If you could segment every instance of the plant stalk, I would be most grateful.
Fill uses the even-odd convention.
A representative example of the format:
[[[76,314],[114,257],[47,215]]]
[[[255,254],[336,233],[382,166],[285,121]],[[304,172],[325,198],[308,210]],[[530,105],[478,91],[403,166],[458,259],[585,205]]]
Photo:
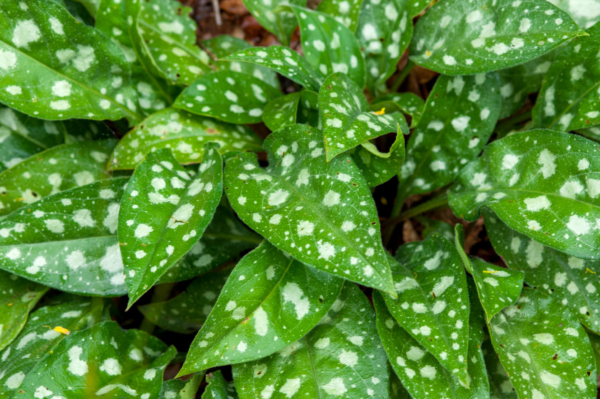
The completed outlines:
[[[391,92],[397,92],[400,86],[406,78],[408,75],[416,65],[415,63],[410,60],[409,60],[405,67],[403,69],[398,77],[394,82],[391,88]]]

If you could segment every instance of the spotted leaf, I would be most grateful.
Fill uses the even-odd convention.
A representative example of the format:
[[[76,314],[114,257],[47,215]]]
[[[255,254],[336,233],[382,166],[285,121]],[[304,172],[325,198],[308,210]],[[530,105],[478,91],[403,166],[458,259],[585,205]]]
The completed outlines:
[[[140,310],[149,321],[166,330],[182,333],[192,333],[198,331],[202,326],[210,313],[231,270],[225,269],[209,273],[198,277],[190,284],[185,292],[165,302],[155,302],[145,305],[139,307]]]
[[[0,395],[6,399],[13,399],[25,397],[19,391],[26,376],[31,375],[39,364],[43,362],[48,354],[55,350],[57,345],[68,336],[53,329],[60,326],[72,333],[85,329],[103,320],[104,301],[100,299],[77,297],[73,300],[54,306],[46,306],[34,311],[20,334],[7,348],[0,352]],[[34,391],[27,392],[31,398]]]
[[[389,373],[385,354],[376,331],[375,315],[368,300],[356,285],[346,282],[340,295],[327,314],[315,328],[302,338],[269,357],[253,362],[233,366],[234,379],[241,399],[268,398],[290,398],[294,397],[323,398],[345,397],[352,398],[388,398],[388,387]]]
[[[302,92],[295,92],[270,100],[265,106],[262,118],[265,124],[271,131],[275,131],[287,126],[294,125],[297,121],[297,115],[300,102],[302,96]]]
[[[135,105],[136,95],[130,85],[130,70],[123,54],[115,44],[95,29],[84,25],[72,17],[66,9],[51,1],[29,0],[25,2],[3,2],[0,6],[0,60],[0,87],[0,101],[26,114],[46,119],[58,119],[81,118],[98,120],[127,118],[140,119]],[[118,79],[123,84],[116,87],[111,83]],[[17,72],[31,70],[31,75]]]
[[[220,145],[219,152],[222,154],[233,151],[262,151],[261,141],[250,129],[240,125],[235,126],[209,118],[193,115],[181,110],[171,109],[166,109],[152,115],[121,139],[110,158],[109,169],[115,170],[134,169],[144,158],[151,151],[164,148],[171,148],[175,157],[180,164],[200,163],[204,154],[204,144],[214,141]]]
[[[488,338],[483,342],[482,349],[483,350],[486,367],[488,371],[488,376],[490,387],[490,394],[491,398],[506,399],[518,399],[517,395],[508,375],[507,374],[498,357],[493,347],[490,339]]]
[[[157,282],[161,276],[193,247],[195,243],[194,237],[200,237],[212,219],[222,195],[222,160],[214,145],[209,144],[197,176],[192,179],[178,163],[170,149],[164,149],[148,154],[145,159],[136,169],[126,189],[119,214],[118,236],[124,265],[127,276],[125,281],[129,292],[129,307]]]
[[[203,372],[193,374],[193,376],[185,381],[178,379],[173,379],[164,381],[159,399],[195,399],[197,391],[202,383],[205,372]]]
[[[344,73],[361,88],[365,86],[365,64],[360,50],[360,46],[352,31],[331,16],[305,8],[291,7],[298,19],[300,28],[302,48],[305,57],[312,66],[320,71],[322,75],[326,77],[332,73]]]
[[[61,397],[85,397],[89,392],[98,397],[107,394],[145,398],[158,397],[161,390],[164,370],[176,353],[174,346],[167,349],[165,344],[144,332],[137,330],[122,330],[116,322],[102,322],[82,331],[74,332],[57,344],[52,351],[46,355],[42,362],[37,363],[23,379],[19,389],[26,394],[16,397],[42,398],[54,395]],[[55,378],[60,372],[61,378]]]
[[[19,163],[0,174],[0,216],[6,215],[22,207],[27,206],[49,195],[111,177],[104,169],[105,163],[115,144],[115,140],[107,140],[98,142],[87,142],[61,145],[37,154]]]
[[[592,348],[584,329],[569,309],[560,305],[556,300],[536,290],[525,288],[517,304],[505,309],[490,321],[490,333],[494,347],[519,397],[530,394],[532,398],[544,398],[548,399],[570,397],[594,398],[596,394],[596,374]]]
[[[364,52],[367,86],[373,93],[383,93],[387,92],[386,83],[387,79],[397,70],[398,61],[409,45],[413,30],[412,19],[408,7],[409,0],[363,0],[356,36]]]
[[[398,298],[394,299],[387,295],[383,296],[391,313],[398,322],[411,336],[431,353],[439,362],[465,385],[467,385],[467,372],[469,301],[466,281],[460,258],[452,244],[439,235],[433,234],[424,241],[401,246],[396,254],[397,262],[389,257]]]
[[[298,23],[293,13],[289,11],[278,10],[278,13],[273,10],[282,5],[286,6],[291,4],[303,7],[307,5],[307,0],[244,0],[244,4],[250,12],[260,24],[264,28],[277,36],[279,42],[285,45],[289,44],[291,36]]]
[[[412,398],[401,383],[398,377],[395,373],[391,368],[388,362],[388,367],[390,370],[390,376],[389,399],[410,399]]]
[[[600,24],[596,24],[589,29],[590,36],[581,38],[568,44],[556,59],[548,71],[533,112],[534,126],[541,128],[545,128],[563,131],[568,131],[585,128],[600,124],[600,100],[598,92],[600,85],[600,72],[595,61],[600,49]]]
[[[367,183],[371,187],[375,187],[388,181],[398,173],[404,161],[405,155],[405,143],[403,134],[398,133],[394,142],[387,153],[380,153],[372,142],[368,142],[363,144],[350,151],[354,161],[361,171]],[[408,127],[404,121],[400,126],[408,132]]]
[[[224,379],[220,370],[214,372],[207,375],[206,380],[208,384],[205,391],[202,396],[202,399],[234,399],[238,398],[233,381],[229,383]]]
[[[262,121],[263,109],[268,101],[281,96],[281,92],[277,89],[259,79],[241,72],[228,71],[224,70],[202,76],[182,92],[175,102],[174,107],[186,110],[195,114],[213,117],[227,122],[240,124],[245,123],[257,123]]]
[[[577,317],[583,325],[596,333],[600,333],[600,280],[598,276],[600,269],[600,261],[576,258],[547,247],[528,237],[511,229],[504,223],[491,211],[486,209],[484,212],[486,225],[491,226],[488,233],[495,250],[504,260],[510,268],[524,272],[526,284],[555,297],[557,301],[570,308],[573,315]]]
[[[578,25],[585,29],[589,28],[597,22],[600,21],[600,1],[596,0],[585,0],[581,1],[563,0],[547,0],[568,13]]]
[[[488,385],[487,376],[482,354],[476,339],[469,338],[468,358],[469,386],[468,388],[443,366],[439,362],[432,354],[399,325],[389,312],[380,293],[374,293],[373,300],[377,316],[377,326],[380,338],[393,368],[405,387],[414,399],[434,398],[445,399],[462,398],[466,399],[484,397],[488,396]]]
[[[284,46],[271,46],[269,47],[255,47],[240,51],[225,58],[226,61],[233,61],[248,62],[264,66],[273,70],[310,90],[318,91],[324,79],[320,72],[314,69],[310,62],[296,52]]]
[[[400,174],[401,184],[397,201],[401,202],[410,195],[428,192],[452,183],[466,163],[476,158],[488,141],[492,133],[499,115],[501,104],[498,75],[493,74],[464,77],[453,77],[441,76],[437,81],[428,99],[419,124],[408,141],[406,159]]]
[[[30,280],[67,292],[100,296],[118,296],[126,293],[121,256],[117,238],[117,223],[121,198],[127,178],[117,178],[104,180],[55,194],[15,211],[0,221],[0,268],[22,276]]]
[[[382,114],[370,112],[369,105],[360,88],[343,73],[335,73],[326,79],[319,92],[319,110],[324,134],[327,162],[331,161],[335,156],[377,137],[390,133],[397,133],[406,123],[401,113]]]
[[[19,333],[25,324],[29,313],[49,288],[35,283],[6,272],[0,270],[0,308],[4,310],[0,316],[0,351],[10,344]]]
[[[359,14],[363,0],[325,0],[320,2],[317,7],[317,11],[332,16],[334,19],[348,28],[353,32],[356,30],[359,18]]]
[[[411,116],[412,120],[411,125],[411,129],[417,126],[422,115],[425,104],[422,98],[413,93],[407,92],[405,93],[399,93],[391,94],[380,97],[373,101],[373,105],[376,106],[380,103],[391,101],[406,115]]]
[[[193,342],[180,375],[221,365],[241,363],[259,359],[287,346],[307,333],[321,320],[338,296],[343,284],[343,280],[311,268],[281,252],[266,241],[256,249],[244,257],[235,267],[224,286],[211,313]]]
[[[227,162],[225,177],[226,192],[233,209],[244,222],[280,249],[286,251],[299,260],[328,273],[394,294],[391,275],[379,233],[379,222],[369,188],[359,170],[348,155],[340,155],[328,164],[325,160],[322,134],[316,129],[303,125],[294,125],[271,134],[265,141],[265,148],[269,155],[269,168],[261,169],[255,154],[241,154]]]
[[[514,134],[488,145],[482,156],[464,168],[449,195],[449,202],[455,214],[468,220],[476,220],[483,206],[489,207],[510,227],[546,245],[575,256],[594,259],[599,257],[600,235],[595,231],[596,219],[600,219],[599,203],[600,180],[596,179],[600,173],[599,150],[594,142],[578,136],[540,129]]]
[[[417,16],[421,13],[432,4],[430,0],[408,0],[408,3],[407,3],[410,14],[413,18]]]
[[[467,75],[497,70],[524,63],[551,51],[566,41],[578,36],[586,35],[571,18],[568,14],[544,0],[515,1],[511,0],[477,0],[465,3],[461,0],[444,0],[431,7],[416,25],[414,36],[410,49],[411,59],[419,65],[446,75]]]

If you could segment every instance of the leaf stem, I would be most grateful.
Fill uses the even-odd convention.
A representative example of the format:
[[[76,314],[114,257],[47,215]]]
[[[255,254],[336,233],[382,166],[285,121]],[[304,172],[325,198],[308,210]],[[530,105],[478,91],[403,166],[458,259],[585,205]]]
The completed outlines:
[[[391,88],[391,92],[397,92],[400,86],[406,78],[408,75],[416,65],[413,61],[409,60],[405,67],[403,69],[398,77],[394,82]]]

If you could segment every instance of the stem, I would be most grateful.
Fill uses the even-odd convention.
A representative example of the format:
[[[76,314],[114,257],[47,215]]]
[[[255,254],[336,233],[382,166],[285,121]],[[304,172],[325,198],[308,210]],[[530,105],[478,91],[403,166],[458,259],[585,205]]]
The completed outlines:
[[[398,77],[394,82],[391,88],[392,93],[393,92],[397,92],[400,86],[401,85],[408,75],[416,65],[415,63],[410,60],[409,60],[405,67],[403,69]]]
[[[175,283],[166,283],[164,284],[160,284],[156,286],[151,300],[151,304],[158,303],[162,303],[161,312],[165,303],[169,297],[171,292],[175,285]],[[151,335],[155,329],[156,325],[148,319],[145,316],[140,327],[140,330],[144,331]]]
[[[220,12],[219,0],[212,0],[213,8],[215,16],[215,21],[217,26],[221,26],[222,25],[222,21],[221,17]]]

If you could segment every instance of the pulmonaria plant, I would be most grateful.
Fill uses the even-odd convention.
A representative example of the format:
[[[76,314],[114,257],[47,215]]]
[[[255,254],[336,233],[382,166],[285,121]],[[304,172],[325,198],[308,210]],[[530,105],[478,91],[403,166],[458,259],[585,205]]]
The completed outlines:
[[[167,399],[204,398],[280,399],[303,398],[526,399],[595,398],[600,345],[600,0],[323,0],[312,10],[304,0],[245,0],[248,11],[282,44],[258,48],[227,34],[198,42],[190,9],[173,0],[5,0],[0,7],[0,157],[0,398],[113,398]]]

